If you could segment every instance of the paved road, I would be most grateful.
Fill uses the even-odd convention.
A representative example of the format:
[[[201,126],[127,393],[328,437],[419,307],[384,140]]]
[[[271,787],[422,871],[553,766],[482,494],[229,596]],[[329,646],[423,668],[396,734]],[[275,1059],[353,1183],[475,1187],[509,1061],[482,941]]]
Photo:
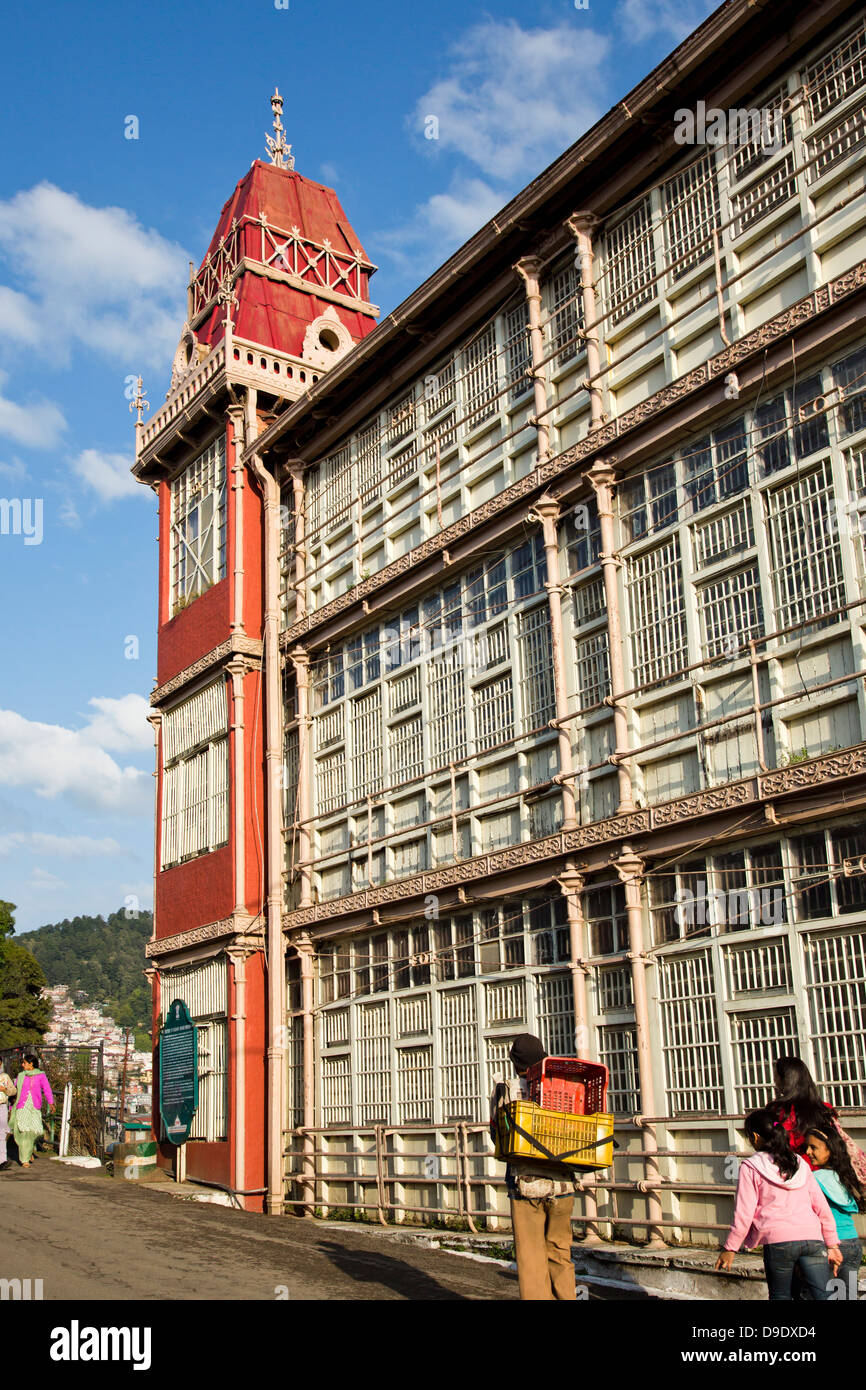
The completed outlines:
[[[0,1173],[0,1278],[42,1278],[44,1299],[99,1300],[274,1300],[278,1286],[286,1286],[291,1300],[517,1300],[515,1273],[499,1265],[415,1246],[379,1234],[290,1218],[276,1219],[204,1203],[177,1199],[155,1188],[108,1177],[103,1171],[75,1169],[41,1156],[32,1170]]]

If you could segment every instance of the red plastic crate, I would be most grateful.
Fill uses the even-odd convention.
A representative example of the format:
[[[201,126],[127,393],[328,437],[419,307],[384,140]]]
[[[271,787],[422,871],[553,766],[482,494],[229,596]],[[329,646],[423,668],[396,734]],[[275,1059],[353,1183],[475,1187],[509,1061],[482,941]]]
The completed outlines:
[[[575,1114],[593,1114],[606,1112],[606,1098],[608,1082],[608,1069],[601,1064],[569,1057],[549,1057],[527,1070],[526,1076],[530,1099],[544,1109]]]

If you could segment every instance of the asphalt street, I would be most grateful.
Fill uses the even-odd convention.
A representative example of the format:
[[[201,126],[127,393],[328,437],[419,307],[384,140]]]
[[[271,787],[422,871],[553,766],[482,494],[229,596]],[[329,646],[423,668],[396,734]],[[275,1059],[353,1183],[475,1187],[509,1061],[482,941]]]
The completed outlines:
[[[358,1301],[517,1300],[516,1275],[503,1265],[402,1242],[386,1234],[288,1217],[277,1219],[210,1204],[174,1198],[151,1186],[109,1177],[104,1171],[70,1168],[41,1155],[31,1170],[13,1169],[0,1174],[0,1278],[42,1279],[44,1300],[272,1300],[276,1299]]]

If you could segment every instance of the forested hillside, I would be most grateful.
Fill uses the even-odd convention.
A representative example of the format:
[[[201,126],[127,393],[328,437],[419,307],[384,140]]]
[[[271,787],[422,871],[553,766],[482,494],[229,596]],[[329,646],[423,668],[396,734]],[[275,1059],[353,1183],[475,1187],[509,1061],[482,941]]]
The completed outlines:
[[[146,963],[144,947],[152,932],[152,914],[143,910],[130,918],[121,910],[106,917],[79,916],[16,936],[15,941],[29,950],[42,967],[49,985],[67,985],[71,991],[84,991],[90,1003],[106,1005],[106,1011],[120,1026],[140,1030],[149,1028],[151,1012],[150,989],[142,973]]]

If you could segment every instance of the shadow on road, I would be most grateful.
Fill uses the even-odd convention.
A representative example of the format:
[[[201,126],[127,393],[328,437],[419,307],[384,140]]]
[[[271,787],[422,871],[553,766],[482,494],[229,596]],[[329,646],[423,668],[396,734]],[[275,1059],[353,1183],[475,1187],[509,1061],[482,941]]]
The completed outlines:
[[[454,1292],[429,1275],[402,1260],[387,1255],[354,1251],[334,1242],[327,1241],[318,1243],[318,1250],[328,1257],[335,1266],[354,1281],[376,1283],[392,1289],[402,1297],[412,1301],[451,1300],[466,1301],[464,1295]]]

